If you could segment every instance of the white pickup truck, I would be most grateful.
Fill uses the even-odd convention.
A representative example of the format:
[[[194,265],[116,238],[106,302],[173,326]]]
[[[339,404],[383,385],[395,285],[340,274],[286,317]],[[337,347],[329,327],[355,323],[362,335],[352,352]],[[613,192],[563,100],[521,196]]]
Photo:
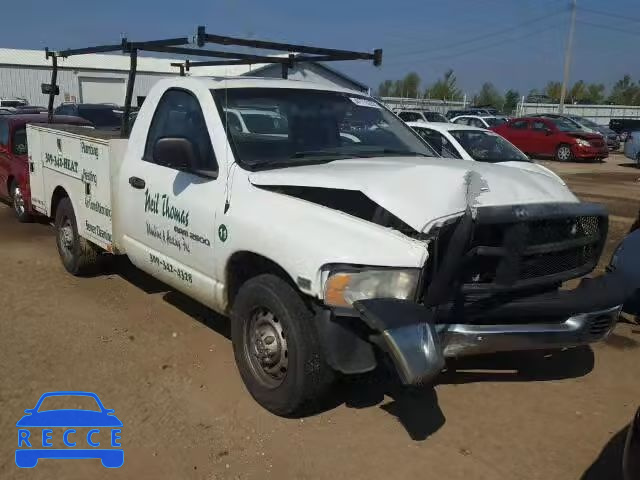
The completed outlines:
[[[328,392],[337,374],[363,374],[389,359],[404,384],[428,383],[442,370],[448,357],[513,350],[560,348],[602,340],[614,327],[623,298],[615,277],[608,275],[586,281],[574,290],[559,289],[564,281],[592,272],[598,261],[607,235],[607,212],[598,205],[580,203],[567,187],[553,177],[514,167],[441,158],[396,116],[373,99],[356,92],[290,80],[238,78],[208,79],[187,77],[162,80],[149,93],[128,139],[116,138],[113,133],[58,126],[35,125],[28,128],[31,193],[36,210],[54,219],[59,253],[66,270],[77,276],[96,269],[104,254],[127,255],[135,266],[231,319],[235,360],[248,390],[261,405],[278,415],[298,415]],[[246,111],[254,118],[240,119]]]

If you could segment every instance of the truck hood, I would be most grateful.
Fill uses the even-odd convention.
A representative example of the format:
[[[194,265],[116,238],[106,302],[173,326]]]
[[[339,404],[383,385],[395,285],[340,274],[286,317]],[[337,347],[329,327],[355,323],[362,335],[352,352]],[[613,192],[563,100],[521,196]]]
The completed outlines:
[[[417,231],[428,229],[439,220],[456,215],[466,210],[467,206],[496,206],[520,204],[579,202],[568,188],[550,176],[532,173],[513,167],[440,158],[410,157],[383,157],[376,158],[340,160],[324,164],[284,168],[250,173],[249,179],[252,184],[258,186],[294,186],[359,191]]]

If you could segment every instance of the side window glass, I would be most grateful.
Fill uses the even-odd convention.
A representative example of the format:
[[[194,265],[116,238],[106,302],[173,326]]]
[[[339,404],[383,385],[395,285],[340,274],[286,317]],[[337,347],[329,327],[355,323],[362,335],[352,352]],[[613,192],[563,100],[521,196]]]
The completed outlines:
[[[484,124],[480,119],[474,119],[471,119],[472,123],[472,127],[473,126],[480,128],[486,128]]]
[[[456,119],[454,123],[462,125],[468,125],[468,118],[464,117],[461,118],[457,119]]]
[[[527,128],[527,121],[525,120],[514,121],[510,126],[511,128],[516,129],[522,130]]]
[[[4,121],[0,121],[0,145],[4,146],[8,146],[9,140],[9,126],[7,121],[6,120]]]
[[[443,135],[436,131],[429,129],[420,128],[422,129],[417,129],[418,134],[441,156],[451,158],[461,158],[457,151]]]
[[[14,131],[12,146],[13,144],[13,153],[17,155],[23,155],[27,153],[27,141],[26,130],[23,128]]]
[[[532,126],[533,130],[540,131],[544,132],[544,131],[548,130],[548,128],[544,122],[540,121],[534,121]]]
[[[217,170],[217,164],[201,107],[196,97],[186,91],[174,89],[164,93],[155,111],[149,130],[143,160],[156,164],[153,158],[153,151],[156,143],[159,139],[168,137],[177,138],[184,138],[191,141],[196,152],[198,164],[195,168],[203,170]]]

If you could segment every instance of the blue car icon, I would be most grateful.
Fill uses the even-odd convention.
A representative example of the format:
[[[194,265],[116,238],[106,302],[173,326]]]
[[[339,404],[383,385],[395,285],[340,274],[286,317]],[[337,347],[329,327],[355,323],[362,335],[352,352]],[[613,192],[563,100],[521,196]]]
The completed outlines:
[[[117,468],[122,466],[124,461],[124,453],[120,443],[122,422],[114,415],[114,410],[105,408],[97,395],[91,392],[71,391],[48,392],[41,396],[34,408],[25,410],[25,415],[15,424],[19,429],[18,448],[15,452],[15,461],[17,466],[23,468],[34,468],[40,458],[59,459],[92,459],[99,458],[103,466],[109,468]],[[73,397],[92,397],[98,405],[99,410],[71,409],[40,410],[42,404],[45,399],[58,396]],[[54,448],[51,442],[52,432],[51,428],[64,428],[63,439],[65,448]],[[110,429],[110,448],[98,448],[102,445],[96,441],[95,436],[100,433],[101,428],[105,430]],[[81,446],[82,438],[73,427],[80,428],[91,427],[86,436],[87,448],[74,448],[77,444]],[[31,436],[31,428],[43,428],[41,437],[36,435]]]

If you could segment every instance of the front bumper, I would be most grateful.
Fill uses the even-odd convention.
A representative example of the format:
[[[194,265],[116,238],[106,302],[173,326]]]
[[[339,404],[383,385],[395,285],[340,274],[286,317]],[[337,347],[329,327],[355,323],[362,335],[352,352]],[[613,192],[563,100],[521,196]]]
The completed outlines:
[[[572,147],[572,151],[575,158],[582,159],[598,159],[607,158],[609,154],[609,147],[605,144],[602,148],[594,147],[586,147],[575,145]]]
[[[534,350],[560,348],[582,345],[596,342],[606,338],[615,326],[621,307],[615,306],[608,309],[574,315],[559,323],[536,323],[493,325],[454,324],[442,326],[440,333],[442,339],[444,357],[455,357],[506,351]]]
[[[384,351],[388,353],[403,384],[418,384],[428,382],[440,373],[445,364],[445,358],[509,351],[535,350],[570,347],[597,342],[607,337],[615,326],[623,303],[632,291],[625,277],[614,272],[594,279],[585,279],[575,290],[562,290],[518,298],[483,307],[482,314],[476,311],[472,318],[476,320],[459,323],[452,321],[451,312],[442,312],[443,306],[432,308],[413,302],[391,299],[374,299],[355,302],[354,306],[365,324],[373,331],[372,340]],[[472,309],[473,304],[462,309]]]

